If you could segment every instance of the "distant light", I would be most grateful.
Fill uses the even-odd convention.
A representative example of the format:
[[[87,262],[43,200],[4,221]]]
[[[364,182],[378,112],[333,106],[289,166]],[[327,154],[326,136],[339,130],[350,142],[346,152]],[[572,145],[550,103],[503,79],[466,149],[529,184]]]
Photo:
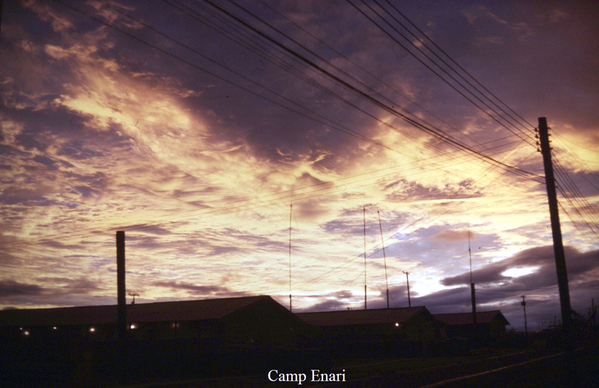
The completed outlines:
[[[53,330],[57,330],[57,327],[55,326],[54,325]]]
[[[25,336],[29,336],[30,334],[30,332],[28,331],[24,331],[24,333],[23,333]]]
[[[19,330],[23,331],[23,327],[20,327]]]
[[[95,332],[95,328],[93,327],[92,327],[88,330],[91,332]]]
[[[134,324],[131,324],[130,327],[130,329],[135,329],[138,327]]]
[[[399,323],[397,321],[395,324],[396,327],[399,327]]]

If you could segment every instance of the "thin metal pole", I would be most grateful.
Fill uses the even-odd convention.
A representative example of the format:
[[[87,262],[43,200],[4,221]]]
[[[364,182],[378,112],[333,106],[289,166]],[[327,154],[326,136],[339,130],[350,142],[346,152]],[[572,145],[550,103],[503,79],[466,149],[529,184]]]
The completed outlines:
[[[468,246],[470,265],[470,272],[471,294],[472,311],[473,317],[473,324],[477,326],[477,319],[476,302],[475,285],[473,281],[472,268],[472,261],[471,246],[470,241],[471,233],[469,228],[468,231]]]
[[[290,204],[290,208],[289,227],[289,300],[290,312],[292,312],[292,296],[291,289],[292,291],[291,264],[291,242],[292,220],[292,204]]]
[[[365,212],[365,205],[363,208],[363,215],[364,235],[364,296],[365,294],[364,300],[365,310],[367,310],[367,275],[366,268],[367,270],[366,261],[366,233]]]
[[[411,308],[410,290],[409,281],[409,276],[410,272],[406,271],[403,271],[404,274],[406,274],[407,284],[408,299],[409,307]]]
[[[468,250],[469,254],[470,272],[470,283],[473,283],[472,270],[472,261],[471,246],[470,242],[471,234],[470,229],[468,229]]]
[[[388,282],[387,269],[386,260],[385,247],[382,229],[381,219],[380,216],[380,212],[377,210],[380,231],[381,237],[382,245],[384,260],[385,275],[386,283],[386,290],[387,304],[387,308],[390,308],[389,299],[389,289]]]
[[[521,304],[523,307],[524,314],[525,332],[526,336],[528,334],[527,323],[526,306],[525,296],[523,294]]]

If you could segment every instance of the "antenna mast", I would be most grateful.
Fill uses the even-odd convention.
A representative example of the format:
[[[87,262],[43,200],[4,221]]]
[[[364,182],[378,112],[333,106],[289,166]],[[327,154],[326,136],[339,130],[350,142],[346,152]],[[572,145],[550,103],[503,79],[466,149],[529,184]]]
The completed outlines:
[[[290,204],[289,231],[289,300],[290,312],[292,312],[292,296],[291,292],[292,288],[291,277],[291,240],[292,220],[292,204]]]
[[[470,239],[471,235],[470,226],[468,229],[468,248],[470,264],[470,273],[471,295],[472,308],[473,320],[473,324],[476,325],[477,323],[476,300],[475,293],[475,284],[473,283],[472,268],[472,261],[471,248]]]
[[[468,230],[468,250],[469,254],[470,270],[470,281],[471,285],[473,283],[472,270],[472,259],[471,250],[471,246],[470,242],[471,236],[470,227]]]
[[[382,226],[380,216],[380,212],[377,210],[378,217],[379,221],[379,225],[381,237],[382,245],[384,260],[385,275],[386,283],[386,288],[387,304],[387,308],[390,308],[389,303],[389,290],[388,283],[387,268],[386,263],[385,246],[383,237]]]
[[[364,302],[365,306],[365,310],[367,310],[367,282],[366,261],[366,233],[365,212],[365,205],[363,208],[363,213],[364,233],[364,288],[365,298]]]
[[[403,271],[403,272],[406,276],[407,284],[408,300],[409,308],[411,308],[410,290],[409,281],[409,276],[410,272],[406,271]]]

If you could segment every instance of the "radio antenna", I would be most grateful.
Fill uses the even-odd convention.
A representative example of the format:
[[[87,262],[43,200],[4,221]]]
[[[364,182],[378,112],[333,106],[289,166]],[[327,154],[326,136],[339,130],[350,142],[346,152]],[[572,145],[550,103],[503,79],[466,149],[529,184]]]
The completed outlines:
[[[380,213],[377,209],[377,211],[379,222],[380,233],[381,235],[382,247],[384,259],[385,276],[386,282],[386,288],[387,304],[387,308],[390,308],[389,303],[389,289],[388,285],[387,268],[386,261],[385,246],[383,237],[382,226],[380,217]]]

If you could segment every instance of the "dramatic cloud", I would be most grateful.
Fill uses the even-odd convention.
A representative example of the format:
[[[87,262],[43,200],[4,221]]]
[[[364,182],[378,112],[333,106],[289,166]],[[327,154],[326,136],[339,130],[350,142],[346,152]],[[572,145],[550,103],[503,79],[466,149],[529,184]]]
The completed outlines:
[[[474,282],[480,285],[496,284],[503,286],[511,285],[524,286],[532,289],[555,285],[557,277],[555,263],[555,255],[552,246],[547,246],[529,249],[521,252],[510,258],[487,265],[472,272],[472,278]],[[569,279],[574,282],[580,279],[584,279],[587,275],[593,275],[599,273],[599,251],[590,251],[582,254],[572,247],[565,247],[566,265]],[[452,286],[470,283],[470,273],[460,275],[443,279],[441,283],[446,286]],[[531,269],[531,271],[525,271],[524,275],[518,277],[518,271],[512,271],[516,276],[510,276],[507,272],[519,269]]]
[[[0,295],[4,298],[15,296],[22,296],[27,295],[31,296],[40,295],[44,293],[44,289],[37,285],[27,284],[21,283],[14,281],[6,280],[1,282],[0,283]]]
[[[391,5],[368,2],[369,7],[340,1],[264,2],[217,2],[262,34],[205,3],[181,12],[166,3],[78,1],[51,3],[38,0],[22,0],[4,4],[1,45],[3,70],[0,89],[0,308],[109,304],[116,302],[115,231],[126,231],[127,290],[139,294],[139,302],[268,294],[286,306],[292,293],[294,311],[363,308],[365,282],[369,307],[385,307],[388,287],[391,307],[407,305],[407,271],[413,305],[426,305],[433,313],[469,310],[470,265],[482,308],[502,308],[520,329],[518,298],[526,292],[533,317],[550,320],[558,305],[543,165],[534,134],[538,116],[548,116],[573,305],[583,306],[597,294],[599,131],[598,9],[590,4],[535,1],[520,3],[471,1],[461,4],[414,2]],[[399,9],[451,57],[435,49],[445,62],[431,63],[433,44],[420,34],[416,39],[400,26],[394,31],[381,18],[402,20]]]

